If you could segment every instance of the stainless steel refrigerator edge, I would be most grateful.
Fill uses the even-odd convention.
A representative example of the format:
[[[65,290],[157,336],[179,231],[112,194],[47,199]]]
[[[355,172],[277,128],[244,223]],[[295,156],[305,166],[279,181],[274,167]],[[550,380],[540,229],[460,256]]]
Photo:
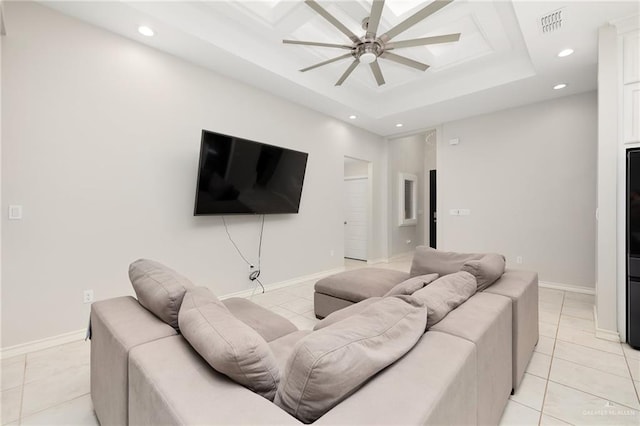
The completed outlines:
[[[627,327],[627,343],[636,349],[640,349],[640,149],[627,150],[627,209],[626,213],[627,221],[626,227],[627,283],[626,315]]]

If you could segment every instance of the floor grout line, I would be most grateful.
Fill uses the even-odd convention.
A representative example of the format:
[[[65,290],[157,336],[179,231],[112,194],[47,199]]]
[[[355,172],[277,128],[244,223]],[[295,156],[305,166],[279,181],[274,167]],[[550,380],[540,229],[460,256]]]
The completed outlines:
[[[538,426],[541,426],[542,416],[544,413],[544,408],[548,390],[548,386],[550,379],[552,366],[553,366],[555,351],[559,329],[559,323],[556,331],[556,335],[554,339],[553,347],[551,353],[551,358],[549,366],[549,369],[545,384],[545,388],[542,402],[540,411],[540,415],[538,423]],[[566,294],[563,290],[562,294],[561,311],[564,306],[565,296],[566,298]]]
[[[639,404],[640,402],[640,390],[636,384],[636,382],[631,371],[629,360],[626,355],[626,353],[623,348],[623,356],[625,360],[634,389],[636,394],[636,399],[637,397]]]
[[[29,414],[30,415],[24,416],[24,418],[28,418],[41,412],[49,410],[68,403],[74,401],[87,395],[90,395],[90,392],[88,392],[83,394],[61,402],[51,406],[39,410]],[[21,424],[22,417],[21,415],[20,422]]]
[[[23,373],[22,384],[20,399],[19,409],[17,422],[19,426],[22,422],[23,400],[24,402],[24,390],[26,382],[26,374],[28,358],[28,354],[25,354],[24,363]]]
[[[570,385],[552,380],[550,379],[549,381],[554,383],[571,389],[591,396],[604,400],[615,403],[623,407],[636,411],[640,411],[640,409],[631,407],[629,405],[615,401],[605,397],[580,389],[574,387]]]
[[[561,338],[559,338],[555,339],[565,343],[568,343],[583,347],[588,349],[597,350],[608,354],[622,356],[618,353],[612,352],[599,349],[589,346],[584,345],[577,343],[565,340]],[[594,333],[593,337],[597,339],[597,338]],[[603,341],[607,341],[609,340],[605,340]],[[583,330],[578,330],[581,331]],[[611,342],[614,343],[616,342]]]

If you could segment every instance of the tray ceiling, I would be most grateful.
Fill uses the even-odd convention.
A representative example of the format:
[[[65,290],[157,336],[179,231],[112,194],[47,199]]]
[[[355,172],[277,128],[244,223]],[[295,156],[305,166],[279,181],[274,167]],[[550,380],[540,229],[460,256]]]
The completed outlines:
[[[351,62],[349,58],[303,73],[297,70],[346,53],[337,49],[282,44],[282,39],[287,39],[349,44],[348,38],[301,1],[281,0],[258,1],[44,2],[47,6],[152,46],[324,113],[385,136],[399,133],[395,123],[403,123],[402,131],[406,133],[465,116],[595,89],[597,28],[612,19],[638,13],[638,2],[541,2],[479,1],[457,0],[400,35],[393,41],[461,32],[460,42],[402,49],[402,55],[432,66],[424,72],[399,65],[386,60],[378,60],[387,84],[378,87],[369,68],[360,64],[340,88],[333,85]],[[322,6],[358,35],[365,34],[360,22],[370,14],[371,2],[356,0],[317,0]],[[391,28],[427,4],[428,0],[386,0],[378,33]],[[565,23],[559,31],[543,34],[538,23],[538,17],[563,7]],[[145,24],[156,30],[156,37],[144,38],[137,33],[138,26]],[[564,47],[571,47],[577,51],[571,57],[560,59],[555,54]],[[561,92],[550,89],[557,82],[567,82],[570,86]],[[357,115],[357,120],[349,120],[349,115]]]

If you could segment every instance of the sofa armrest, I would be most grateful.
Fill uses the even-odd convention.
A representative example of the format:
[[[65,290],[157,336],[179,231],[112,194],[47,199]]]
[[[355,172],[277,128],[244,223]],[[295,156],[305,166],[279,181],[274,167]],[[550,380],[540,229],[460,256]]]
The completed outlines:
[[[129,351],[136,346],[154,340],[178,334],[173,328],[156,317],[139,304],[133,297],[128,296],[110,299],[93,303],[91,309],[91,326],[92,330],[91,349],[91,395],[96,415],[102,425],[126,425],[128,414],[127,400],[128,384],[128,361]]]
[[[513,319],[513,387],[516,391],[523,378],[527,366],[530,360],[539,337],[538,308],[538,273],[529,271],[507,269],[501,278],[483,292],[496,294],[510,298],[512,302],[513,311],[512,315]]]

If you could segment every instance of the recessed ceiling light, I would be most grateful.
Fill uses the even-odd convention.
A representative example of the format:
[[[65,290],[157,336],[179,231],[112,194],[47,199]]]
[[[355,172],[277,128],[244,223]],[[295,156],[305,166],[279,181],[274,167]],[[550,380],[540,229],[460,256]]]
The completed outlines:
[[[150,28],[146,26],[139,26],[138,31],[141,34],[148,37],[154,36],[154,31]]]
[[[561,83],[556,85],[552,88],[555,90],[559,90],[567,87],[567,84],[563,83]]]
[[[404,126],[403,125],[402,123],[401,123],[397,123],[395,126],[399,128]]]
[[[565,57],[570,55],[574,53],[574,50],[570,48],[568,48],[559,52],[557,56],[560,57]]]
[[[351,115],[350,114],[349,119],[354,120],[358,117],[355,115]]]

